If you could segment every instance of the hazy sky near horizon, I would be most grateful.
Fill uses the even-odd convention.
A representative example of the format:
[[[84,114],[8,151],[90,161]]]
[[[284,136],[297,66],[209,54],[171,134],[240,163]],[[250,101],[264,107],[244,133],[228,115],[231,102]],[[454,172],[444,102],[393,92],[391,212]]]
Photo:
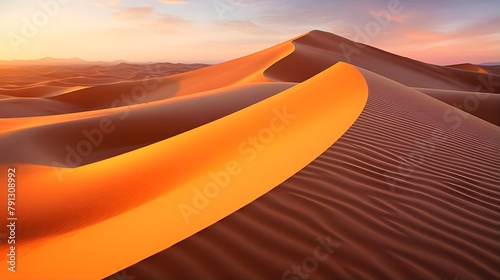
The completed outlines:
[[[45,57],[69,58],[78,57],[87,60],[111,61],[121,59],[138,62],[155,61],[215,63],[232,59],[261,50],[315,29],[327,31],[401,55],[436,64],[449,64],[463,62],[475,63],[500,61],[500,0],[469,1],[465,0],[373,0],[369,1],[357,0],[346,1],[334,0],[149,0],[142,1],[125,0],[15,0],[0,3],[0,60],[25,59],[37,59]]]

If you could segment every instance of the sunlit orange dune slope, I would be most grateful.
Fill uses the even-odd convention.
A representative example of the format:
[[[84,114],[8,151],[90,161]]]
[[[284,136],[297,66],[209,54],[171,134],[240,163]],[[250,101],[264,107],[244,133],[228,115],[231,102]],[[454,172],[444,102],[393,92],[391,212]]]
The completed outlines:
[[[207,227],[256,199],[297,172],[316,158],[335,142],[354,122],[362,111],[367,99],[366,83],[358,70],[347,64],[339,64],[305,82],[228,116],[153,145],[82,167],[58,172],[67,173],[62,181],[58,180],[53,167],[24,164],[15,165],[21,175],[18,184],[26,186],[18,190],[19,202],[23,207],[18,210],[19,219],[24,223],[19,227],[18,254],[23,263],[11,279],[25,279],[33,276],[39,279],[75,279],[97,279],[124,268],[174,244]],[[208,192],[212,199],[202,210],[193,203],[198,190]],[[253,136],[260,141],[258,149],[252,146]],[[294,153],[293,162],[286,158]],[[54,232],[53,228],[68,232]],[[307,150],[301,149],[304,145],[310,146]]]

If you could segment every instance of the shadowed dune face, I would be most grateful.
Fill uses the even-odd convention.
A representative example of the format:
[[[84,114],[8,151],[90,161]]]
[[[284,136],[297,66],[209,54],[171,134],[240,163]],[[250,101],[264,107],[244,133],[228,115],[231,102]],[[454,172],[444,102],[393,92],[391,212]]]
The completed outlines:
[[[498,279],[498,249],[500,138],[499,97],[500,77],[493,66],[440,67],[404,58],[324,32],[315,31],[257,53],[214,66],[161,64],[147,65],[0,67],[0,166],[18,169],[19,218],[23,221],[16,232],[23,261],[13,279],[115,279],[133,277],[140,279],[451,279]],[[0,187],[0,196],[7,197],[7,189]],[[0,173],[0,181],[7,181],[6,173]],[[0,219],[6,219],[7,212],[0,212]]]
[[[455,107],[455,113],[461,114],[463,118],[469,118],[470,114],[487,121],[500,127],[500,94],[496,93],[476,92],[452,91],[427,88],[414,88],[417,90],[428,95]]]
[[[486,70],[488,72],[492,74],[500,75],[500,66],[481,66],[481,68]]]

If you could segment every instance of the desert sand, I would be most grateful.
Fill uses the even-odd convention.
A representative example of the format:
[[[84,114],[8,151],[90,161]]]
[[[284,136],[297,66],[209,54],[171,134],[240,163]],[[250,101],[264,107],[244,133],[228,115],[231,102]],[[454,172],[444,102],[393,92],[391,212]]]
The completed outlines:
[[[257,53],[217,65],[126,64],[102,65],[0,66],[0,182],[7,182],[5,168],[17,168],[16,212],[18,219],[16,242],[18,265],[16,273],[0,270],[1,279],[117,279],[116,273],[143,279],[446,279],[494,279],[500,277],[498,249],[500,245],[499,227],[500,105],[500,77],[495,66],[460,65],[437,66],[405,58],[328,33],[313,31]],[[8,244],[0,242],[1,262],[7,262]],[[7,188],[0,188],[0,197],[7,197]],[[7,211],[1,211],[0,219],[6,221]],[[321,258],[314,248],[322,248]],[[355,50],[346,56],[345,49]]]

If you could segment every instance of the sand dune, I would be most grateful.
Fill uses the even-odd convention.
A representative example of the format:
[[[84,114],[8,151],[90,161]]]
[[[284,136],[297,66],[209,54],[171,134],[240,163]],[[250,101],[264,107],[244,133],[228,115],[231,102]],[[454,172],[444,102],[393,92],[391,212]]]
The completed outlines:
[[[0,66],[0,166],[18,169],[17,273],[0,270],[1,279],[117,279],[116,272],[141,279],[453,279],[499,279],[498,249],[500,138],[499,77],[493,66],[456,65],[445,67],[423,63],[364,46],[325,32],[315,31],[254,54],[214,66],[161,64],[145,65],[52,65],[27,67]],[[0,252],[6,252],[9,246],[1,241]],[[0,196],[7,197],[7,188],[0,188]],[[0,172],[0,181],[6,182],[6,172]],[[5,221],[5,210],[0,216]]]
[[[460,64],[452,65],[447,66],[447,67],[459,69],[469,71],[481,73],[489,73],[489,71],[485,70],[485,68],[480,67],[480,66],[468,63],[464,64]]]
[[[487,79],[488,75],[428,64],[382,51],[367,45],[356,43],[330,33],[318,31],[313,31],[306,36],[296,39],[293,43],[297,51],[276,63],[265,72],[266,76],[276,81],[300,82],[311,77],[339,61],[343,61],[373,72],[410,87],[432,88],[449,90],[474,91],[481,84],[480,78]],[[500,83],[491,84],[491,90],[484,88],[480,92],[500,92]],[[301,63],[307,61],[309,63]]]

